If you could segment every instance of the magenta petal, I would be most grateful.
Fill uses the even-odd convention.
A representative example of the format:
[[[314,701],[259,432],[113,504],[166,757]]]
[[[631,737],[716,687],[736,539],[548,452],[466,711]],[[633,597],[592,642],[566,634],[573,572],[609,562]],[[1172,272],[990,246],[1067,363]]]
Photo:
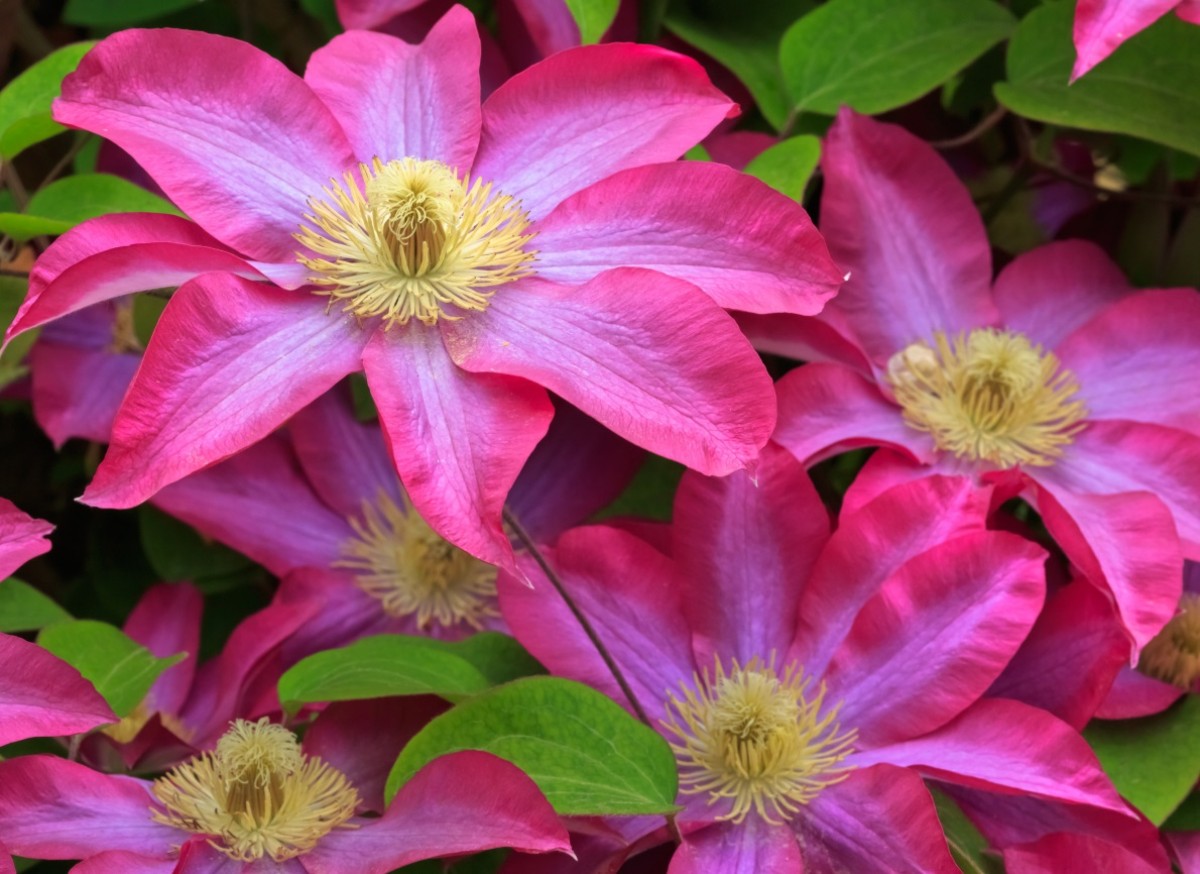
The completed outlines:
[[[83,500],[98,507],[130,507],[147,499],[162,487],[257,442],[347,374],[359,369],[361,350],[369,335],[341,314],[328,314],[318,297],[288,292],[227,275],[215,274],[196,279],[179,289],[164,311],[114,426],[112,444]]]
[[[1073,35],[1077,57],[1071,76],[1072,81],[1083,75],[1108,56],[1123,42],[1147,27],[1178,4],[1180,0],[1079,0],[1074,20]]]
[[[683,607],[693,630],[697,661],[706,670],[712,670],[715,656],[747,663],[751,658],[786,652],[795,634],[798,603],[804,582],[831,534],[828,514],[804,468],[783,450],[769,444],[764,450],[753,479],[743,471],[719,479],[686,472],[675,498],[673,554],[677,557],[684,587]]]
[[[456,366],[444,348],[438,330],[413,322],[399,335],[379,333],[363,353],[366,374],[395,463],[410,500],[425,520],[441,535],[467,552],[494,563],[511,563],[512,549],[499,523],[504,502],[524,462],[548,428],[553,409],[545,390],[528,382],[500,375],[467,373]]]
[[[566,197],[618,171],[647,164],[675,160],[709,133],[720,121],[737,112],[735,104],[713,86],[699,64],[690,58],[650,45],[612,44],[573,48],[555,55],[514,76],[495,90],[483,106],[483,133],[473,174],[519,200],[534,218],[541,218]]]
[[[990,293],[991,273],[990,250],[980,216],[961,181],[929,145],[898,126],[882,123],[844,108],[827,136],[822,159],[825,187],[821,208],[821,227],[836,262],[850,273],[850,278],[839,294],[835,306],[844,314],[869,355],[878,365],[911,342],[932,339],[934,331],[958,332],[992,324],[998,317]]]
[[[51,756],[35,755],[0,761],[0,833],[13,853],[31,858],[50,859],[81,859],[103,851],[122,850],[142,855],[162,857],[185,836],[180,831],[152,821],[150,812],[155,803],[147,781],[98,773],[80,764]]]
[[[802,874],[805,868],[794,831],[785,825],[769,825],[755,815],[740,824],[717,823],[686,835],[683,844],[676,850],[668,869],[668,874],[710,874],[715,871],[724,874]]]
[[[107,38],[84,57],[77,70],[64,81],[62,97],[53,106],[56,121],[96,132],[127,150],[182,209],[222,241],[253,258],[269,261],[295,261],[294,236],[307,209],[308,199],[322,194],[322,187],[352,164],[352,153],[340,126],[309,87],[277,60],[248,43],[218,35],[169,29],[122,31]]]
[[[338,830],[325,837],[302,861],[309,874],[349,874],[347,860],[353,859],[356,874],[385,874],[392,869],[424,859],[508,847],[524,852],[571,852],[566,830],[532,780],[513,765],[489,753],[466,751],[442,756],[424,767],[402,787],[381,819],[361,822],[356,830]]]
[[[173,858],[157,858],[127,851],[107,851],[89,857],[71,868],[71,874],[177,874],[177,860]],[[0,874],[3,874],[3,866],[0,864]]]
[[[1085,871],[1091,874],[1161,874],[1169,870],[1169,861],[1163,851],[1158,850],[1162,857],[1160,864],[1154,864],[1120,846],[1093,836],[1067,833],[1057,833],[1045,837],[1034,843],[1003,849],[1004,870],[1009,874],[1060,874],[1067,871]]]
[[[470,169],[478,144],[481,126],[479,69],[480,43],[473,15],[461,6],[452,8],[417,46],[384,34],[358,31],[342,34],[312,54],[305,75],[305,80],[332,112],[342,126],[358,159],[366,163],[377,157],[385,162],[406,157],[446,162],[464,174]]]
[[[46,538],[55,529],[51,523],[30,517],[5,498],[0,498],[0,581],[6,578],[27,561],[48,551],[51,545]]]
[[[834,656],[826,675],[831,701],[845,700],[839,717],[843,725],[856,727],[865,748],[905,740],[932,731],[959,714],[979,698],[1012,658],[1038,615],[1044,599],[1046,553],[1040,547],[1015,535],[991,531],[963,535],[910,559],[862,609]]]
[[[864,376],[871,376],[872,369],[862,350],[848,337],[849,330],[839,323],[843,318],[835,307],[826,307],[819,317],[803,317],[786,314],[766,314],[736,313],[735,316],[742,330],[758,350],[799,361],[840,364]]]
[[[65,736],[87,731],[118,720],[104,700],[77,670],[40,647],[12,635],[0,634],[0,746],[27,738]]]
[[[1200,831],[1191,831],[1187,832],[1168,832],[1163,835],[1170,848],[1180,868],[1182,874],[1200,874]],[[1196,23],[1200,25],[1200,10],[1198,10]]]
[[[1131,719],[1155,714],[1164,710],[1186,694],[1187,690],[1160,681],[1145,675],[1127,665],[1116,677],[1106,697],[1096,711],[1095,716],[1100,719]]]
[[[181,710],[191,688],[199,658],[200,631],[203,608],[203,598],[199,590],[188,582],[159,584],[150,588],[142,597],[124,624],[124,632],[160,659],[185,652],[188,657],[160,675],[146,696],[149,711],[175,714]]]
[[[0,874],[16,874],[16,870],[9,853],[3,843],[0,843]]]
[[[629,169],[591,185],[562,202],[537,227],[538,275],[552,281],[577,285],[614,266],[642,266],[695,283],[724,308],[760,313],[816,314],[843,283],[843,272],[830,259],[826,245],[800,205],[753,178],[714,163],[688,161]]]
[[[425,0],[335,0],[335,6],[338,18],[344,28],[348,30],[371,30],[385,24],[391,19],[411,10],[427,1]]]
[[[756,457],[775,424],[774,394],[761,362],[730,317],[692,285],[648,270],[630,268],[608,271],[576,289],[529,280],[498,294],[487,311],[446,328],[447,347],[456,361],[468,370],[511,374],[542,384],[631,442],[707,474],[724,474],[744,467]]]

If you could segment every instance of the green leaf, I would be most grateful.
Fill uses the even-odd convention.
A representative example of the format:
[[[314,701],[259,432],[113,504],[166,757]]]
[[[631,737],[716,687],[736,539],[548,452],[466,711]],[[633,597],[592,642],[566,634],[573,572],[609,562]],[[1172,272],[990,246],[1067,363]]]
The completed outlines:
[[[1122,44],[1110,57],[1073,84],[1067,85],[1075,56],[1072,40],[1072,4],[1053,2],[1034,11],[1022,21],[1010,43],[1007,58],[1008,82],[996,84],[995,96],[1012,111],[1038,121],[1084,129],[1129,134],[1200,155],[1200,29],[1167,14],[1154,25]]]
[[[51,103],[59,95],[63,78],[75,69],[83,55],[96,43],[83,41],[60,48],[25,70],[0,91],[0,158],[12,158],[29,146],[55,135],[65,129],[53,121],[50,115]]]
[[[1163,831],[1200,831],[1200,792],[1193,792],[1185,799],[1162,825]]]
[[[73,224],[59,220],[11,212],[0,212],[0,234],[7,235],[20,243],[37,236],[55,236],[63,233],[71,228]]]
[[[122,178],[106,174],[80,174],[58,180],[33,194],[22,215],[0,214],[0,230],[18,239],[27,239],[32,236],[60,234],[86,220],[110,213],[125,212],[181,213],[166,200]]]
[[[191,581],[205,589],[205,581],[226,576],[250,567],[253,563],[244,556],[221,544],[206,539],[189,526],[148,505],[137,508],[141,542],[149,563],[161,579],[168,581]]]
[[[821,150],[819,137],[804,135],[790,138],[773,145],[754,158],[745,168],[745,172],[755,177],[798,202],[803,200],[804,192],[808,182],[819,161]]]
[[[1200,696],[1187,695],[1178,703],[1162,713],[1134,720],[1108,721],[1093,721],[1086,727],[1084,734],[1118,791],[1156,825],[1160,825],[1190,793],[1200,772],[1200,745],[1195,741],[1200,735]]]
[[[610,505],[597,513],[593,520],[600,521],[609,518],[630,515],[652,520],[669,521],[672,515],[674,496],[685,469],[681,464],[655,455],[648,455],[646,459],[626,488]]]
[[[528,676],[546,673],[545,668],[512,637],[498,632],[481,632],[455,643],[443,642],[439,644],[472,664],[486,677],[490,684],[497,685]]]
[[[481,749],[510,761],[528,773],[558,812],[565,815],[613,815],[666,813],[675,809],[676,771],[673,755],[665,740],[604,695],[582,684],[555,677],[532,677],[512,682],[463,702],[433,720],[404,747],[387,781],[388,800],[423,766],[440,755],[460,750]]]
[[[1003,874],[1003,865],[986,840],[952,799],[943,792],[931,787],[930,791],[953,859],[964,874]]]
[[[0,388],[25,375],[27,370],[23,363],[24,357],[40,332],[40,328],[22,334],[12,340],[0,355]],[[9,325],[15,316],[27,293],[27,280],[15,277],[0,277],[0,324]]]
[[[118,717],[126,717],[143,700],[153,684],[163,672],[186,657],[186,652],[159,659],[114,626],[92,620],[72,620],[45,627],[38,636],[39,644],[73,666],[94,685]]]
[[[784,36],[779,50],[783,79],[795,112],[835,113],[841,105],[848,105],[862,113],[876,114],[907,104],[940,85],[1009,35],[1015,22],[1010,13],[992,0],[831,0],[792,26]]]
[[[566,0],[567,7],[579,29],[583,45],[598,43],[612,23],[618,10],[619,0]]]
[[[204,0],[121,0],[117,2],[110,0],[68,0],[62,15],[64,21],[70,24],[105,29],[115,29],[151,20],[186,8],[198,6]]]
[[[71,615],[57,604],[53,599],[19,579],[10,578],[0,583],[0,632],[11,633],[37,630],[53,623],[72,619]]]
[[[777,130],[783,129],[788,117],[789,104],[779,66],[780,36],[788,27],[815,7],[814,0],[720,0],[698,13],[690,8],[691,4],[673,3],[664,23],[669,31],[715,59],[732,71],[751,93],[767,121]]]

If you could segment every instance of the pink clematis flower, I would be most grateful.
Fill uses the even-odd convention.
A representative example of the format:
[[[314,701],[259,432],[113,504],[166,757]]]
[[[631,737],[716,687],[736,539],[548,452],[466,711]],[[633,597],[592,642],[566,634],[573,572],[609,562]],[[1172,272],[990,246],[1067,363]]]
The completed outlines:
[[[689,59],[646,45],[591,46],[560,54],[509,80],[479,108],[475,20],[462,8],[450,11],[418,47],[370,31],[345,33],[314,54],[303,81],[253,46],[218,36],[170,30],[120,32],[99,44],[65,83],[55,118],[102,134],[130,152],[196,224],[172,216],[118,215],[91,221],[63,236],[40,260],[13,334],[122,293],[185,283],[168,304],[114,425],[112,445],[84,499],[97,506],[130,507],[169,483],[260,440],[348,373],[364,368],[408,496],[436,531],[478,557],[501,562],[512,556],[498,519],[506,493],[552,416],[547,388],[638,445],[708,472],[727,472],[752,462],[773,425],[774,408],[761,364],[721,307],[814,314],[841,283],[822,241],[799,205],[729,168],[674,160],[734,109]]]
[[[1078,0],[1075,15],[1073,34],[1077,57],[1072,73],[1072,81],[1083,75],[1114,51],[1120,44],[1152,24],[1173,9],[1182,20],[1200,25],[1200,0]]]
[[[571,851],[566,833],[547,801],[529,778],[509,763],[483,752],[460,752],[433,761],[402,788],[382,816],[365,818],[359,790],[349,776],[357,751],[372,746],[357,731],[334,741],[327,735],[319,754],[284,727],[264,720],[233,722],[211,750],[180,765],[154,781],[98,773],[80,764],[47,756],[25,756],[0,763],[0,831],[13,852],[31,858],[84,860],[72,870],[93,874],[268,874],[381,874],[422,859],[509,846],[527,852]]]
[[[988,237],[964,187],[930,147],[901,129],[844,111],[831,130],[825,147],[822,226],[851,277],[839,298],[817,319],[745,320],[745,327],[760,346],[815,361],[788,374],[778,384],[780,422],[774,438],[808,464],[850,446],[884,446],[864,467],[846,498],[853,508],[894,482],[939,472],[969,475],[996,484],[998,501],[1021,495],[1038,509],[1049,531],[1084,577],[1111,594],[1137,650],[1171,617],[1179,600],[1181,553],[1200,556],[1200,399],[1189,378],[1200,362],[1200,297],[1191,289],[1135,291],[1099,248],[1081,241],[1055,242],[1016,258],[992,284]]]
[[[50,544],[46,538],[54,528],[50,523],[30,517],[6,499],[0,498],[0,581],[6,579],[19,567],[27,561],[50,550]]]
[[[600,526],[563,534],[549,559],[619,668],[647,719],[674,747],[679,768],[684,842],[671,860],[671,874],[820,870],[872,871],[883,858],[894,872],[956,872],[922,776],[1003,793],[1016,793],[1127,814],[1080,735],[1056,718],[1024,703],[982,698],[1027,634],[1043,604],[1044,550],[1016,535],[984,530],[990,495],[964,479],[935,477],[899,486],[842,519],[835,533],[804,469],[784,451],[767,447],[755,482],[744,472],[719,479],[686,473],[676,496],[671,560],[627,532]],[[501,575],[501,605],[515,636],[551,671],[589,684],[633,708],[566,606],[546,581],[529,590],[511,575]]]

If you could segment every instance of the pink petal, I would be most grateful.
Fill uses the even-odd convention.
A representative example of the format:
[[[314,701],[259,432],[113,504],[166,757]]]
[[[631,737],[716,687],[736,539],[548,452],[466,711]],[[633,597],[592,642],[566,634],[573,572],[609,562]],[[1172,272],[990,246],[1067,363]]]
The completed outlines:
[[[466,551],[492,563],[511,563],[511,546],[499,523],[504,502],[524,462],[547,430],[553,409],[545,390],[523,380],[490,374],[470,374],[458,368],[446,351],[437,330],[412,322],[400,336],[379,333],[364,352],[364,365],[386,439],[408,495],[417,511],[439,534]]]
[[[678,690],[681,681],[690,682],[696,666],[692,658],[691,638],[681,602],[682,590],[671,561],[632,535],[618,529],[594,526],[569,530],[547,556],[570,595],[609,652],[646,713],[655,721],[665,716],[665,692]],[[590,685],[621,703],[626,698],[596,649],[551,583],[532,567],[526,567],[533,587],[507,573],[497,579],[502,611],[515,637],[551,672]]]
[[[90,857],[71,868],[71,874],[176,874],[177,861],[173,858],[157,858],[126,851],[106,851]],[[4,873],[0,865],[0,874]]]
[[[753,479],[743,471],[721,478],[704,477],[691,472],[685,474],[674,501],[674,551],[685,587],[683,605],[693,632],[697,659],[701,667],[711,671],[715,657],[738,659],[742,664],[772,652],[785,653],[794,636],[802,586],[830,535],[829,516],[804,468],[784,451],[769,444],[762,454]]]
[[[473,15],[463,7],[454,7],[436,24],[422,43],[413,45],[383,34],[360,31],[341,34],[311,55],[304,79],[343,126],[357,159],[366,163],[377,157],[386,162],[404,157],[442,161],[466,174],[474,158],[480,135],[479,39]]]
[[[16,874],[16,870],[9,853],[6,847],[0,842],[0,874]]]
[[[311,568],[302,568],[288,574],[282,581],[276,603],[306,605],[314,610],[312,617],[287,640],[283,649],[283,663],[290,665],[313,653],[346,645],[364,636],[386,633],[420,633],[433,636],[432,629],[423,632],[416,629],[416,623],[390,617],[384,612],[380,601],[367,593],[356,584],[354,576],[348,571]]]
[[[774,425],[774,401],[770,381],[760,361],[731,318],[692,285],[648,270],[628,269],[608,271],[580,287],[571,288],[530,280],[498,296],[485,312],[447,327],[447,347],[457,363],[469,370],[511,374],[542,384],[633,443],[707,474],[723,474],[744,467],[756,457]]]
[[[821,227],[836,262],[851,274],[834,304],[847,318],[866,352],[880,364],[910,343],[931,339],[937,329],[951,334],[995,323],[997,314],[990,295],[990,250],[983,225],[966,189],[931,146],[896,125],[885,124],[843,109],[827,136],[822,159],[825,183],[821,206]]]
[[[1189,377],[1200,368],[1200,297],[1193,288],[1139,292],[1113,304],[1068,337],[1055,351],[1063,365],[1081,382],[1080,396],[1087,408],[1089,420],[1122,419],[1160,424],[1200,432],[1200,399]]]
[[[698,285],[724,308],[761,313],[816,314],[842,284],[843,272],[830,259],[825,243],[800,205],[756,180],[718,164],[691,161],[652,165],[625,170],[587,187],[562,202],[537,226],[538,276],[557,282],[578,285],[615,266],[638,266],[653,269]]]
[[[147,499],[164,486],[240,450],[263,437],[350,372],[359,369],[361,352],[368,335],[345,316],[327,313],[318,297],[288,292],[223,274],[196,278],[176,292],[159,321],[140,368],[114,424],[113,442],[83,500],[97,507],[130,507]]]
[[[1018,256],[999,273],[994,288],[994,297],[1005,327],[1022,333],[1045,349],[1054,349],[1073,332],[1109,306],[1134,292],[1124,274],[1099,246],[1085,240],[1064,240],[1051,242]]]
[[[1131,719],[1156,714],[1166,709],[1188,692],[1184,689],[1160,681],[1145,675],[1127,665],[1116,677],[1106,697],[1096,711],[1095,716],[1100,719]]]
[[[267,261],[294,262],[297,245],[294,238],[312,196],[352,164],[352,152],[339,124],[307,85],[277,60],[246,42],[218,35],[170,29],[120,31],[99,43],[64,82],[62,97],[54,103],[55,120],[99,133],[129,152],[184,211],[228,245],[249,256]]]
[[[425,0],[334,0],[338,19],[347,30],[367,30],[374,29],[386,23],[395,16],[405,13],[427,1]]]
[[[1164,837],[1169,846],[1183,874],[1200,874],[1200,831],[1193,831],[1189,832],[1182,832],[1166,833]]]
[[[1152,864],[1143,858],[1117,845],[1093,836],[1065,833],[1051,834],[1034,843],[1004,849],[1003,858],[1006,874],[1059,874],[1070,870],[1086,871],[1090,874],[1161,874],[1169,869],[1169,861],[1161,850],[1161,864]]]
[[[917,770],[926,776],[979,789],[1023,794],[1124,812],[1125,806],[1087,744],[1074,729],[1042,710],[1015,701],[983,699],[938,731],[903,742],[869,750],[851,757],[856,764],[886,763]]]
[[[564,0],[512,0],[512,4],[526,30],[538,58],[548,57],[554,53],[579,46],[581,42],[579,27]],[[501,37],[505,36],[502,19]],[[505,39],[507,49],[509,40]]]
[[[872,369],[859,346],[848,336],[848,329],[838,323],[842,318],[836,307],[826,307],[819,318],[793,316],[786,314],[768,314],[736,313],[735,316],[742,330],[758,350],[798,361],[835,363],[840,364],[866,377],[871,377]]]
[[[780,419],[772,439],[789,450],[795,457],[808,465],[854,447],[882,445],[905,452],[918,461],[927,463],[932,458],[934,449],[930,438],[905,424],[900,408],[881,393],[877,385],[840,364],[807,364],[789,372],[776,385]]]
[[[1194,24],[1200,25],[1200,0],[1182,0],[1175,9],[1175,14],[1182,20]],[[1185,872],[1185,874],[1190,874],[1190,872]]]
[[[791,829],[783,825],[772,826],[754,816],[739,824],[717,823],[686,835],[683,842],[672,858],[667,874],[708,874],[715,871],[724,874],[801,874],[805,869],[796,837]]]
[[[483,105],[483,131],[473,175],[495,184],[497,189],[518,199],[534,218],[541,218],[570,195],[622,169],[677,159],[724,119],[737,113],[736,107],[711,84],[700,65],[691,59],[651,45],[613,44],[580,47],[561,52],[508,79]]]
[[[362,822],[359,829],[333,831],[302,859],[309,874],[346,874],[346,859],[355,859],[355,870],[364,874],[385,874],[392,869],[424,859],[504,847],[535,853],[559,851],[570,853],[568,833],[534,783],[515,766],[486,752],[466,751],[440,757],[424,767],[402,787],[381,819]]]
[[[107,851],[122,850],[143,856],[166,857],[172,845],[180,843],[185,833],[152,821],[150,812],[155,803],[147,782],[128,777],[101,774],[77,763],[50,756],[24,756],[0,762],[0,833],[13,853],[25,857],[45,859],[80,859]]]
[[[862,748],[914,738],[940,727],[976,701],[1001,672],[1025,638],[1045,599],[1044,550],[1028,541],[1000,531],[965,534],[912,558],[884,583],[877,594],[864,605],[826,672],[830,701],[845,701],[839,717],[843,726],[858,728]]]
[[[89,681],[83,678],[77,670],[40,647],[15,636],[0,633],[0,734],[0,746],[28,738],[65,736],[88,731],[99,726],[117,721],[111,710]]]
[[[1079,0],[1076,9],[1073,34],[1077,57],[1070,80],[1077,79],[1103,60],[1125,41],[1147,27],[1178,4],[1180,0]]]
[[[48,552],[51,546],[47,538],[54,528],[51,523],[28,516],[8,500],[0,497],[0,581],[6,578],[27,561],[37,556]]]
[[[182,708],[193,681],[200,654],[200,630],[203,611],[203,596],[190,582],[157,584],[145,592],[124,624],[123,631],[160,659],[185,652],[188,657],[162,673],[151,688],[146,699],[150,710],[171,714],[178,713]]]

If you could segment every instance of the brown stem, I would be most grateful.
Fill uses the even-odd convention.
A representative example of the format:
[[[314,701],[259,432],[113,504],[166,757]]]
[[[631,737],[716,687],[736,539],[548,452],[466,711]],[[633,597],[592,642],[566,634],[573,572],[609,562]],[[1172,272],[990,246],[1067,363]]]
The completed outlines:
[[[977,139],[1001,121],[1007,114],[1007,108],[999,104],[993,111],[986,116],[976,125],[965,133],[953,138],[938,141],[934,141],[929,144],[936,149],[943,150],[956,148],[970,143]]]

